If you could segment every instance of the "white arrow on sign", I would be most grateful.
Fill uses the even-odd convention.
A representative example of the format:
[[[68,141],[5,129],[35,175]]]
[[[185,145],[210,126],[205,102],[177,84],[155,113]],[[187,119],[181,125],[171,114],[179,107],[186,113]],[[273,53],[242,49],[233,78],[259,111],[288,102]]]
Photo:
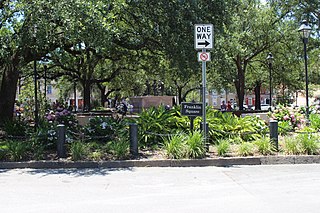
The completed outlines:
[[[195,27],[195,49],[212,49],[213,47],[213,25],[211,24],[196,24]]]

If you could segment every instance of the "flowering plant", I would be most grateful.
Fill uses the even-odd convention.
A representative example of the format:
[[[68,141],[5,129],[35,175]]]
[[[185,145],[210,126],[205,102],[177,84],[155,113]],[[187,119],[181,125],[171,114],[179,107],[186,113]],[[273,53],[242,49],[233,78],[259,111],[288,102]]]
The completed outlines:
[[[280,122],[285,122],[289,124],[292,129],[301,129],[303,124],[305,123],[305,119],[303,113],[302,115],[298,109],[296,109],[288,107],[280,106],[279,108],[274,110],[273,112],[269,113],[269,117],[273,119],[277,120]]]

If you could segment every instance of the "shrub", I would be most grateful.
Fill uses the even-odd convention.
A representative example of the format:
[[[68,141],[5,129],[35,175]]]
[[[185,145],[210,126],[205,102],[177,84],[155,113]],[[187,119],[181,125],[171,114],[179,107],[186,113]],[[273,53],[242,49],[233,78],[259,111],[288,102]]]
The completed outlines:
[[[28,155],[29,148],[29,144],[25,142],[21,141],[8,141],[7,145],[8,149],[8,153],[10,160],[16,161],[25,160]]]
[[[85,159],[86,155],[87,157],[88,152],[88,148],[85,143],[78,141],[76,141],[72,143],[71,142],[70,149],[72,160],[77,161]]]
[[[194,132],[189,134],[186,138],[186,157],[195,159],[196,158],[200,158],[204,157],[206,152],[204,142],[203,136],[201,132],[199,131],[194,131]]]
[[[301,152],[305,154],[312,155],[317,154],[318,152],[319,147],[318,142],[318,138],[317,140],[316,136],[309,134],[298,135],[297,139],[300,143],[301,147]]]
[[[26,123],[23,122],[19,120],[12,120],[14,121],[9,121],[5,122],[4,126],[4,130],[8,136],[19,136],[21,137],[26,136],[27,127]]]
[[[185,153],[186,146],[184,141],[185,139],[185,135],[183,134],[178,134],[170,137],[164,141],[164,145],[163,146],[166,151],[168,157],[171,158],[176,159],[180,159],[184,157]]]
[[[129,147],[130,145],[128,140],[122,140],[118,139],[111,142],[110,143],[108,146],[109,151],[113,154],[114,158],[120,160],[120,159],[124,159],[128,158],[129,152]]]
[[[111,117],[95,117],[90,119],[88,124],[84,126],[85,134],[91,138],[97,141],[109,141],[114,140],[114,139],[120,131],[121,129],[125,129],[126,123],[122,120],[116,120]]]
[[[89,158],[95,161],[99,161],[102,160],[103,154],[101,151],[95,150],[97,151],[94,151],[89,154]]]
[[[310,114],[309,116],[310,126],[315,129],[318,130],[320,130],[320,114]]]
[[[217,150],[218,156],[222,156],[222,157],[226,156],[230,149],[230,140],[228,139],[223,139],[221,140],[220,140],[216,146]]]
[[[279,121],[278,124],[278,129],[279,135],[288,135],[288,133],[293,131],[293,129],[289,122],[290,121]]]
[[[302,114],[301,114],[299,110],[290,108],[288,107],[280,106],[279,109],[274,110],[269,116],[274,119],[278,120],[279,121],[288,121],[293,128],[300,128],[302,123],[304,123],[304,118]]]
[[[297,139],[292,137],[285,137],[284,140],[284,152],[287,154],[291,155],[295,155],[300,154],[301,150],[300,152],[300,145]]]
[[[266,137],[264,137],[262,138],[257,140],[253,143],[255,144],[257,148],[259,153],[263,155],[269,155],[273,153],[275,149],[274,145],[270,142],[270,138]]]
[[[248,142],[244,142],[240,144],[238,148],[238,154],[241,156],[250,156],[254,154],[254,149],[253,149],[254,147],[252,143]]]
[[[250,141],[254,140],[260,137],[266,133],[267,127],[264,121],[259,118],[251,116],[238,117],[229,112],[222,113],[215,110],[210,110],[207,115],[207,119],[209,123],[210,131],[209,130],[211,140],[214,141],[221,139],[228,138],[236,138],[241,137],[243,140]]]
[[[170,117],[172,116],[169,110],[165,110],[164,107],[159,107],[157,108],[153,107],[146,110],[143,110],[139,115],[139,119],[138,117],[137,122],[139,126],[139,137],[140,135],[139,144],[140,144],[145,147],[149,147],[155,144],[159,144],[163,143],[163,139],[160,134],[167,134],[171,133],[172,129],[169,125],[168,121],[170,121]]]

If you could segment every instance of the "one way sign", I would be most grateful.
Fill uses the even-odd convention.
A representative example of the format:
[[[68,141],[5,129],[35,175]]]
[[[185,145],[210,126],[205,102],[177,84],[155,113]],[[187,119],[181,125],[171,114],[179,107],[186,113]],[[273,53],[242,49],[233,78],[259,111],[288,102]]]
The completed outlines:
[[[213,25],[211,24],[196,24],[195,27],[195,49],[212,49],[213,47]]]

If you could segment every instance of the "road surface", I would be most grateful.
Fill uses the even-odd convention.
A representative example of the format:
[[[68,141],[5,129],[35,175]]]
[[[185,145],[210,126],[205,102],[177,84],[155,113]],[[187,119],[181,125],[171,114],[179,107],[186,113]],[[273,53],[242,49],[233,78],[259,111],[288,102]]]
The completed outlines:
[[[293,213],[320,213],[320,165],[271,165],[267,166],[203,167],[175,168],[139,168],[117,169],[59,169],[55,170],[31,169],[0,170],[0,213],[28,212],[63,213],[88,212],[92,213],[107,212],[137,212],[141,213],[146,212],[155,213],[159,212],[168,213],[188,212],[241,213],[268,213],[272,212]]]

